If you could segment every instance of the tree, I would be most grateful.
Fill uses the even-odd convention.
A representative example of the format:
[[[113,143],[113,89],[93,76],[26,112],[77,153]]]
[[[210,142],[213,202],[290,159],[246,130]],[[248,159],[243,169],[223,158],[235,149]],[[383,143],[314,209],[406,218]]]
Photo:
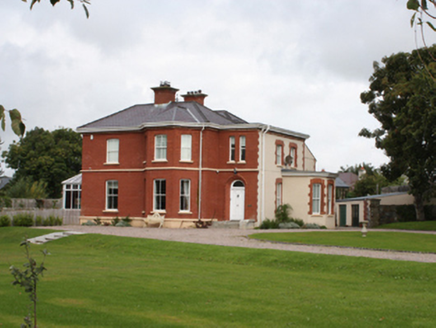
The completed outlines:
[[[380,122],[381,127],[372,131],[363,128],[359,135],[375,139],[376,148],[383,149],[391,162],[381,168],[383,173],[389,180],[395,179],[403,174],[408,177],[411,195],[413,193],[417,220],[425,220],[424,207],[424,202],[434,195],[435,190],[436,146],[436,82],[431,76],[435,76],[436,70],[436,64],[432,59],[436,54],[436,46],[429,48],[416,50],[411,53],[398,53],[382,59],[383,66],[376,62],[374,64],[374,72],[371,77],[369,91],[361,93],[361,101],[369,106],[369,112]],[[432,74],[427,74],[427,68]]]
[[[371,164],[363,163],[361,164],[356,164],[353,166],[348,166],[348,165],[345,167],[341,166],[339,172],[339,173],[346,172],[350,172],[355,174],[358,175],[361,168],[363,167],[365,170],[366,174],[374,174],[372,173],[376,170],[375,169]]]
[[[62,189],[61,182],[66,179],[74,175],[78,174],[81,169],[81,155],[82,141],[80,135],[70,129],[61,128],[52,132],[37,127],[33,130],[27,132],[24,138],[17,142],[10,144],[8,151],[4,151],[2,155],[9,167],[16,170],[13,178],[12,185],[23,178],[28,178],[32,182],[41,181],[46,183],[48,196],[52,198],[60,198]]]
[[[89,13],[88,9],[86,5],[90,5],[91,4],[91,0],[75,0],[80,3],[81,3],[85,11],[87,18],[89,18]],[[42,1],[40,0],[31,0],[30,9],[32,9],[35,3]],[[50,0],[50,3],[54,6],[59,2],[61,1],[59,0]],[[70,4],[72,10],[74,7],[74,0],[65,0],[68,1]],[[27,2],[27,0],[23,0],[21,1]]]

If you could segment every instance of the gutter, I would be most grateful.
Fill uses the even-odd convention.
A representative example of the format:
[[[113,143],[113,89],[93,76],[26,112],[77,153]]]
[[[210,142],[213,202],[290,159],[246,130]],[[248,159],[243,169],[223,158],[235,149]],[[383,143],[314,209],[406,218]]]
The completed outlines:
[[[203,138],[203,132],[205,128],[204,124],[200,132],[200,136],[199,153],[199,196],[198,215],[198,221],[201,221],[202,201],[202,156],[203,156],[202,152]]]

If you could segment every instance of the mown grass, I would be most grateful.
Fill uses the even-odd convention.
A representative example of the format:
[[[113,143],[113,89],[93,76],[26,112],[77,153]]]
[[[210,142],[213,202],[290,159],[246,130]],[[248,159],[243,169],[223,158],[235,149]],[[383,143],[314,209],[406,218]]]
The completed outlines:
[[[362,237],[361,231],[321,231],[285,233],[269,233],[255,234],[250,236],[251,238],[265,240],[301,244],[310,244],[334,246],[341,246],[362,248],[377,249],[406,251],[425,252],[436,253],[436,235],[428,234],[421,234],[397,232],[382,232],[369,230],[366,237]]]
[[[384,229],[394,229],[407,230],[428,231],[436,231],[436,221],[414,221],[410,222],[400,222],[381,225],[377,228]]]
[[[434,303],[436,299],[436,264],[430,264],[279,251],[213,246],[89,234],[68,237],[39,246],[32,244],[32,253],[47,247],[51,254],[45,262],[48,270],[39,285],[39,309],[40,327],[48,328],[79,327],[331,327],[432,327],[436,326]],[[24,256],[18,245],[25,234],[32,237],[48,231],[23,228],[0,228],[0,327],[18,327],[27,311],[28,298],[21,289],[10,284],[12,277],[7,269],[11,264],[18,265],[24,262]]]

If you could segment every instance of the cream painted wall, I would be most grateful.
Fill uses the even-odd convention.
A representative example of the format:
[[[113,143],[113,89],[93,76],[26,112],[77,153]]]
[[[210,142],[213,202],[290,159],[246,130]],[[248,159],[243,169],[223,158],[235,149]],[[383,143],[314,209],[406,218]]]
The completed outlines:
[[[309,214],[310,204],[311,201],[310,196],[310,181],[313,177],[311,176],[297,177],[283,177],[283,202],[291,205],[292,209],[291,216],[294,218],[303,220],[306,223],[315,223],[321,226],[325,226],[330,229],[335,227],[335,215],[313,215]],[[324,203],[327,204],[327,192],[325,189],[325,196]],[[327,179],[325,179],[326,183],[327,186]]]
[[[281,169],[284,167],[280,165],[276,165],[276,141],[279,140],[283,142],[284,146],[284,154],[283,159],[289,155],[290,149],[289,144],[294,142],[297,146],[297,170],[302,170],[304,142],[301,140],[289,137],[282,136],[268,132],[265,136],[265,168],[264,172],[265,176],[265,195],[264,193],[265,218],[273,219],[275,215],[276,203],[276,183],[277,179],[282,178]],[[259,204],[261,204],[261,197],[262,199],[261,191],[262,181],[260,179],[259,187]],[[260,170],[259,178],[262,179],[262,170]],[[262,139],[261,132],[258,138]],[[259,143],[262,148],[262,140]],[[259,152],[263,152],[261,148]],[[260,163],[260,167],[262,167],[262,163]],[[262,161],[261,156],[259,157]]]

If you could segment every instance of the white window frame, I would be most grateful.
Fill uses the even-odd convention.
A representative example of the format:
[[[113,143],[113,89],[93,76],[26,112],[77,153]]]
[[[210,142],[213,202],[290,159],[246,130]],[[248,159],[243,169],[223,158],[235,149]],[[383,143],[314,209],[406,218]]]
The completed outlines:
[[[182,134],[181,137],[181,156],[180,160],[183,161],[191,161],[192,159],[192,135],[188,134]]]
[[[241,162],[245,162],[246,158],[246,137],[244,136],[240,136],[239,139],[239,161]]]
[[[155,179],[153,185],[153,211],[161,212],[165,212],[166,210],[166,180],[164,179]],[[162,189],[162,182],[164,185],[164,189],[162,193],[161,187]],[[162,199],[163,201],[163,207],[162,204]]]
[[[229,160],[230,162],[234,162],[235,161],[236,143],[235,138],[234,136],[230,136],[229,139]]]
[[[291,147],[290,150],[290,155],[292,159],[292,162],[291,167],[295,168],[296,166],[296,149],[295,147]]]
[[[190,197],[191,181],[188,179],[181,179],[180,182],[180,192],[179,211],[182,212],[190,212]]]
[[[332,184],[328,184],[328,192],[327,196],[328,198],[328,213],[329,215],[333,214],[333,209],[332,205],[333,199],[333,186]]]
[[[68,210],[73,209],[80,209],[81,207],[81,184],[65,184],[63,188],[64,194],[63,192],[64,197],[63,208]]]
[[[319,183],[314,183],[312,186],[312,214],[320,214],[321,212],[321,184]]]
[[[163,161],[167,160],[167,135],[163,134],[159,134],[161,135],[155,135],[155,157],[154,159],[158,161]]]
[[[276,188],[276,208],[277,208],[282,205],[282,183],[280,182],[281,183],[277,183]]]
[[[283,146],[281,144],[277,144],[276,147],[276,165],[282,165],[283,161],[282,163],[282,158]]]
[[[119,139],[114,138],[112,139],[108,139],[107,142],[107,152],[106,163],[114,164],[118,164],[119,162]]]
[[[110,180],[106,181],[106,204],[105,206],[106,210],[111,211],[117,211],[118,209],[118,202],[119,188],[118,181],[116,180]]]

